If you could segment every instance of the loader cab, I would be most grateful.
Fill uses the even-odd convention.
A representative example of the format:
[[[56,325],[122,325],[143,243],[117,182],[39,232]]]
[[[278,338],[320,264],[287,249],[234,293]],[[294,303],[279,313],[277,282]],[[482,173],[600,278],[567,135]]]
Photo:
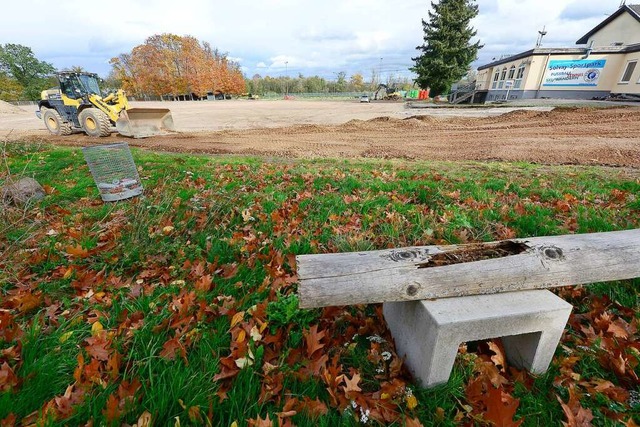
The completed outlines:
[[[61,90],[68,98],[75,99],[79,99],[92,94],[100,95],[101,93],[98,82],[98,78],[96,74],[88,73],[60,73],[57,75]]]

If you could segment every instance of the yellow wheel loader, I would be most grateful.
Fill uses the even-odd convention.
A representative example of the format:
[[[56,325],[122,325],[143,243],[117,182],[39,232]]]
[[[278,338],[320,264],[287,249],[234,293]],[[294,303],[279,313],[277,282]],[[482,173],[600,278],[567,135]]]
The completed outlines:
[[[59,84],[59,88],[42,91],[39,109],[36,113],[37,117],[43,120],[49,132],[55,135],[69,135],[75,130],[80,130],[91,136],[98,137],[110,136],[114,125],[119,134],[130,137],[141,138],[168,133],[166,131],[175,131],[173,120],[169,109],[140,108],[130,108],[127,98],[122,89],[103,97],[98,83],[98,75],[91,73],[61,72],[56,74]]]

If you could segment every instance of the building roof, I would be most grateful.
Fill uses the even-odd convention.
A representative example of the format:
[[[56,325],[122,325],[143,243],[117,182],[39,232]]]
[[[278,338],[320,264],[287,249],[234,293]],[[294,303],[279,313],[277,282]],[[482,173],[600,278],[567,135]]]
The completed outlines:
[[[623,5],[615,12],[609,16],[599,24],[582,37],[575,43],[579,45],[586,44],[591,36],[599,31],[611,22],[617,18],[624,13],[628,13],[632,16],[640,23],[640,5]]]
[[[573,47],[569,48],[539,48],[533,49],[486,64],[478,67],[479,71],[515,61],[533,56],[556,55],[585,55],[590,50],[584,47]],[[622,46],[613,46],[601,47],[591,50],[588,54],[603,54],[628,53],[640,51],[640,44],[632,44],[634,45]]]

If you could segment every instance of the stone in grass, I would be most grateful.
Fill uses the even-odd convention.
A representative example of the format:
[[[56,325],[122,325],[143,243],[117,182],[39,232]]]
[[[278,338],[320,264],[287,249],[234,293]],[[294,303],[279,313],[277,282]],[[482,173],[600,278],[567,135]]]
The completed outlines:
[[[16,205],[22,205],[45,198],[45,191],[41,185],[33,178],[23,178],[15,182],[11,182],[3,187],[1,191],[2,199],[3,203],[6,204],[12,203]]]

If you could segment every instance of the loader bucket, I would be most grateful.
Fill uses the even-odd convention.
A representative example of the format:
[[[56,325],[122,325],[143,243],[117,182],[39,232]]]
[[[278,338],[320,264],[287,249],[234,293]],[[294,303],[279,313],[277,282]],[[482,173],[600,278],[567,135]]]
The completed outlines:
[[[116,129],[121,135],[136,138],[143,138],[153,136],[166,134],[170,131],[176,131],[171,113],[169,109],[150,108],[132,108],[122,112],[119,118],[116,122]]]

